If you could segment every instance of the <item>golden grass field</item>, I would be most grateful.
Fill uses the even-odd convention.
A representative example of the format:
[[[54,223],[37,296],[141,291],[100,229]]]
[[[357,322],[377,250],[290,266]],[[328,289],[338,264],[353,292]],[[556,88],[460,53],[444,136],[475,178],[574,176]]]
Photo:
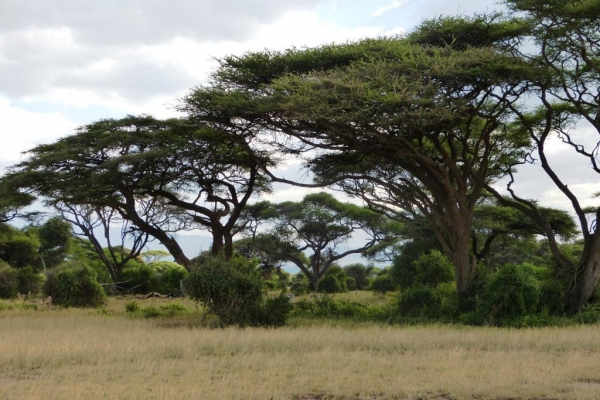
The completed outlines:
[[[600,399],[600,326],[514,330],[508,329],[447,326],[392,326],[369,324],[302,326],[296,320],[292,327],[276,329],[225,329],[187,328],[164,319],[133,318],[124,312],[125,300],[111,300],[106,309],[108,313],[94,310],[54,309],[25,310],[20,308],[0,310],[0,399],[333,399]],[[160,300],[139,300],[140,305],[160,304]],[[194,304],[179,302],[192,309]]]

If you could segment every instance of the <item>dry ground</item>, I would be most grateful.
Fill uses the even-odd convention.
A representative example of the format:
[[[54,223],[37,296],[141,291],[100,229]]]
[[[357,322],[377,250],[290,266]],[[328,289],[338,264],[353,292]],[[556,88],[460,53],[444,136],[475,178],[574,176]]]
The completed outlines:
[[[106,314],[93,310],[54,309],[26,310],[0,310],[0,399],[345,399],[600,399],[600,330],[597,326],[516,330],[443,326],[419,326],[403,327],[364,324],[352,327],[318,326],[276,329],[212,330],[200,328],[169,328],[169,321],[131,318],[119,311],[125,302],[112,301]]]

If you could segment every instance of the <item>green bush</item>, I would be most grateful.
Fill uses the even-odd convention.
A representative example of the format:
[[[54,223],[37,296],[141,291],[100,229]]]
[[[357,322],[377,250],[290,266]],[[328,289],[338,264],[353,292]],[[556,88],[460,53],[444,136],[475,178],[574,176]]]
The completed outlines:
[[[281,326],[285,325],[287,318],[293,307],[288,297],[287,298],[283,292],[278,296],[269,298],[264,302],[263,320],[261,324],[267,326]]]
[[[160,282],[160,276],[155,269],[148,265],[135,263],[137,264],[130,266],[126,266],[122,273],[121,278],[124,283],[122,285],[125,289],[131,293],[145,294],[157,291],[160,291],[161,287]]]
[[[19,290],[19,284],[18,271],[15,269],[8,266],[3,266],[5,267],[0,267],[0,298],[8,299],[16,297]]]
[[[155,318],[161,316],[161,312],[157,307],[153,306],[149,306],[142,309],[142,313],[145,318]]]
[[[173,316],[178,315],[185,314],[188,312],[187,308],[177,303],[169,303],[171,304],[161,305],[160,308],[161,312],[166,315],[169,316]]]
[[[402,292],[398,306],[398,310],[401,316],[416,317],[425,317],[434,318],[440,316],[442,301],[441,297],[430,286],[412,286]]]
[[[37,294],[41,292],[44,282],[44,276],[41,274],[34,271],[32,267],[26,267],[18,269],[18,289],[20,293],[25,294],[29,293],[33,294]]]
[[[350,277],[346,274],[342,268],[336,265],[332,265],[327,271],[321,280],[318,285],[318,291],[326,293],[339,293],[348,292],[347,281]]]
[[[190,274],[186,281],[186,288],[190,296],[199,301],[207,308],[208,312],[218,316],[222,326],[232,325],[245,326],[268,326],[281,319],[267,315],[271,310],[268,308],[276,306],[266,301],[263,290],[262,281],[254,260],[248,260],[237,256],[228,261],[219,257],[206,258],[199,263]],[[284,308],[278,305],[279,310]],[[284,301],[282,297],[278,302]]]
[[[429,254],[425,254],[420,257],[414,263],[416,273],[414,277],[414,285],[435,287],[443,283],[449,283],[454,281],[454,268],[452,264],[444,254],[436,250],[432,250]]]
[[[352,284],[347,284],[349,290],[365,290],[369,283],[369,276],[375,267],[371,266],[366,266],[358,263],[348,265],[343,268],[345,273],[354,280],[354,287],[352,287]]]
[[[381,271],[376,277],[372,279],[369,288],[373,291],[377,293],[384,294],[396,290],[395,284],[389,270],[386,269]]]
[[[140,309],[138,302],[134,300],[133,300],[126,303],[125,308],[126,312],[133,313],[138,312]]]
[[[53,297],[53,303],[59,305],[70,307],[100,307],[106,303],[106,295],[103,288],[97,280],[95,272],[90,268],[84,265],[76,266],[69,265],[61,267],[48,276],[45,287],[45,294]]]
[[[157,291],[164,294],[171,294],[177,296],[182,295],[181,290],[181,282],[187,278],[188,274],[187,270],[180,265],[173,262],[162,261],[159,261],[148,264],[155,272],[158,276],[152,274],[152,279],[158,279]]]
[[[484,292],[480,297],[477,303],[477,313],[482,321],[494,325],[509,325],[521,317],[526,315],[533,314],[537,311],[540,299],[540,284],[535,275],[535,271],[528,262],[519,265],[507,264],[491,275]]]
[[[290,288],[291,292],[296,295],[300,295],[305,294],[309,292],[309,282],[307,278],[301,273],[294,275],[291,281]]]
[[[331,296],[324,294],[317,294],[310,300],[302,300],[294,303],[294,315],[300,316],[321,318],[325,317],[330,318],[341,318],[365,321],[385,321],[391,316],[390,312],[384,308],[377,306],[370,306],[360,303],[349,301],[342,301],[336,300]]]

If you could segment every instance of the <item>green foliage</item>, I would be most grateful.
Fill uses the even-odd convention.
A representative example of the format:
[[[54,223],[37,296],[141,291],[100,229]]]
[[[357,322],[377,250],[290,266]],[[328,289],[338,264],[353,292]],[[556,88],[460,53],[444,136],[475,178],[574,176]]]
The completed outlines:
[[[360,321],[387,321],[392,315],[389,309],[375,305],[367,305],[362,303],[350,301],[335,300],[334,297],[326,294],[314,294],[311,298],[294,303],[294,309],[293,314],[297,316],[323,318],[339,318],[350,319]]]
[[[305,294],[309,292],[309,282],[307,277],[303,273],[299,273],[294,275],[291,281],[290,288],[291,292],[296,295],[300,295]]]
[[[366,266],[360,263],[353,264],[347,265],[343,268],[346,275],[354,279],[354,287],[349,286],[347,280],[347,285],[349,290],[365,290],[369,283],[369,279],[373,272],[374,268],[372,265]]]
[[[133,300],[130,300],[132,301],[128,301],[125,305],[125,308],[126,312],[133,313],[138,312],[140,309],[139,303],[137,301]]]
[[[26,294],[30,293],[33,294],[37,294],[41,292],[44,282],[44,276],[41,274],[34,271],[32,267],[26,267],[18,269],[18,287],[19,293]]]
[[[184,314],[188,312],[187,308],[177,303],[169,303],[171,304],[161,305],[160,308],[161,312],[165,315],[170,316],[174,316]]]
[[[347,290],[345,280],[326,275],[327,271],[339,260],[351,254],[366,252],[376,246],[385,247],[396,241],[396,229],[398,224],[371,210],[354,204],[341,202],[329,193],[322,192],[306,195],[301,202],[293,202],[289,201],[276,204],[265,202],[256,203],[246,208],[242,220],[246,229],[252,233],[253,247],[269,255],[272,262],[291,261],[307,276],[312,290],[321,290],[319,286],[323,279],[327,279],[325,291],[334,292]],[[362,244],[344,251],[339,250],[341,244],[347,242],[357,230],[362,230],[369,237]],[[269,230],[265,233],[257,234],[257,226],[268,224]],[[307,258],[304,254],[305,250],[313,253]]]
[[[170,262],[161,262],[161,267],[157,268],[156,262],[149,265],[160,274],[159,280],[160,292],[167,294],[181,295],[180,282],[185,280],[189,274],[187,270],[178,264]]]
[[[0,266],[0,298],[8,299],[16,297],[19,290],[19,286],[18,271],[6,265],[4,266]]]
[[[122,285],[125,289],[132,293],[145,294],[160,290],[160,277],[156,270],[151,267],[151,266],[139,263],[130,266],[126,266],[122,273],[121,278],[124,283]]]
[[[39,251],[41,259],[42,257],[46,268],[50,269],[58,265],[63,262],[69,250],[72,236],[71,231],[71,225],[60,217],[52,217],[40,226],[35,228],[35,233],[40,241],[40,246]]]
[[[377,293],[384,294],[388,292],[394,291],[396,290],[396,286],[391,274],[389,268],[379,271],[375,277],[370,281],[369,289]]]
[[[54,304],[61,305],[68,307],[100,307],[106,303],[106,295],[103,288],[97,280],[97,277],[94,271],[86,265],[78,265],[68,264],[59,267],[49,274],[44,288],[45,294],[53,297]]]
[[[574,316],[574,320],[578,323],[583,324],[596,324],[600,322],[600,304],[588,304],[581,312]]]
[[[407,289],[402,292],[398,305],[398,311],[401,316],[418,317],[423,317],[433,319],[445,319],[450,320],[456,316],[458,311],[458,299],[456,289],[453,283],[444,283],[435,287],[416,285]]]
[[[11,267],[20,268],[36,264],[38,260],[38,249],[41,245],[39,239],[34,235],[28,235],[24,232],[9,225],[0,223],[0,259],[5,260]]]
[[[347,292],[349,289],[347,284],[349,278],[352,279],[351,277],[347,276],[345,272],[340,266],[334,265],[329,268],[320,282],[318,288],[318,292],[331,293],[338,293]]]
[[[506,325],[525,315],[534,314],[538,309],[541,294],[539,281],[536,277],[535,267],[528,263],[524,263],[519,265],[509,264],[502,267],[492,274],[477,304],[477,313],[480,319],[492,325]]]
[[[155,318],[161,316],[161,312],[157,307],[153,306],[149,306],[142,309],[142,313],[145,319],[146,318]]]
[[[222,326],[234,325],[241,326],[268,326],[285,320],[285,315],[276,316],[268,314],[277,310],[286,311],[281,303],[288,299],[280,296],[279,300],[266,304],[259,272],[255,262],[237,256],[228,261],[220,257],[210,257],[205,259],[195,267],[186,280],[186,288],[190,296],[204,305],[209,312],[219,317]]]
[[[453,282],[454,280],[454,267],[445,255],[436,250],[432,250],[429,254],[424,254],[414,263],[416,271],[413,284],[434,287],[440,285],[438,284]]]
[[[260,325],[277,327],[285,325],[289,313],[293,310],[293,306],[287,296],[282,292],[277,296],[266,299],[263,307],[261,321]]]

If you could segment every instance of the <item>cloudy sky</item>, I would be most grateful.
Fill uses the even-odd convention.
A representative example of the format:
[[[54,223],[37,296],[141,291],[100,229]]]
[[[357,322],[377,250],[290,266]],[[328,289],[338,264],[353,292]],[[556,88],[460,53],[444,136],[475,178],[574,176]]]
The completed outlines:
[[[160,117],[173,115],[176,99],[192,87],[206,81],[209,73],[215,66],[214,58],[256,50],[309,46],[407,32],[423,19],[443,15],[470,15],[475,12],[488,12],[501,8],[491,0],[168,0],[0,0],[0,122],[0,170],[22,159],[21,151],[68,134],[79,125],[103,118],[145,113]],[[555,146],[552,160],[563,174],[570,176],[569,187],[576,188],[581,197],[587,199],[600,188],[585,160],[571,157],[563,146]],[[569,206],[536,167],[523,169],[517,187],[525,197],[535,197],[552,206],[564,207]],[[278,193],[279,198],[300,199],[304,192],[294,187]],[[582,128],[581,132],[594,139],[593,132]]]

